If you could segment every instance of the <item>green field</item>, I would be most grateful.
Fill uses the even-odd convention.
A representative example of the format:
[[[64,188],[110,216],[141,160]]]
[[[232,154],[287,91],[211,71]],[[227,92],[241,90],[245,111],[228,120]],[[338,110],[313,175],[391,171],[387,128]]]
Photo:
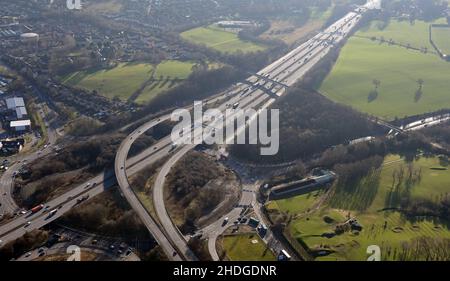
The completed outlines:
[[[63,83],[73,86],[75,86],[92,91],[95,90],[100,94],[110,98],[118,97],[122,100],[127,100],[134,92],[138,90],[143,83],[150,78],[153,68],[152,64],[140,63],[136,63],[132,64],[128,63],[122,63],[115,67],[110,69],[90,70],[76,72],[64,78]]]
[[[285,213],[293,214],[297,214],[302,213],[306,211],[311,208],[316,201],[319,196],[323,194],[323,190],[319,190],[305,194],[285,199],[270,201],[266,207],[269,209],[275,209]]]
[[[180,80],[184,80],[189,76],[192,71],[193,63],[176,61],[166,61],[159,64],[156,68],[154,75],[154,80],[146,86],[142,92],[135,101],[139,104],[147,103],[156,96],[161,93],[177,85]]]
[[[255,234],[240,234],[238,235],[228,235],[223,238],[222,243],[223,249],[224,249],[229,260],[234,261],[274,261],[275,257],[271,251],[271,250],[267,248],[264,242]]]
[[[244,41],[238,38],[238,35],[232,32],[229,32],[214,26],[215,25],[211,25],[206,27],[200,27],[185,31],[186,32],[181,33],[181,37],[190,42],[207,46],[207,47],[215,49],[221,52],[227,53],[234,53],[238,51],[247,52],[254,52],[264,50],[265,46],[247,41]]]
[[[450,238],[449,222],[428,218],[407,218],[401,212],[394,210],[382,210],[386,208],[399,207],[397,199],[408,197],[411,201],[422,200],[429,200],[435,203],[450,192],[450,176],[449,167],[444,164],[436,157],[421,157],[412,162],[413,171],[421,174],[420,180],[409,182],[405,180],[399,185],[393,184],[393,172],[403,169],[406,171],[409,164],[398,156],[387,156],[380,172],[373,174],[379,178],[378,184],[375,188],[375,195],[364,210],[354,210],[343,207],[355,205],[344,201],[359,200],[359,198],[347,197],[338,194],[338,200],[309,215],[297,217],[290,225],[291,236],[303,241],[311,249],[324,249],[333,251],[332,254],[322,257],[318,257],[317,260],[367,260],[366,248],[370,245],[377,245],[381,247],[382,260],[397,260],[410,249],[407,244],[421,237],[427,237],[439,241],[439,239]],[[344,222],[350,212],[350,217],[355,217],[364,229],[359,232],[348,232],[329,238],[324,238],[321,234],[333,232],[336,224]],[[408,259],[408,255],[401,259]],[[325,216],[329,217],[324,220]]]
[[[442,52],[444,54],[450,55],[450,27],[444,28],[446,27],[435,27],[433,28],[432,29],[432,38],[433,40],[437,46]]]
[[[161,63],[156,66],[144,63],[119,63],[116,67],[109,69],[92,70],[76,72],[63,78],[63,83],[92,91],[95,90],[100,94],[109,98],[116,98],[126,101],[142,87],[145,89],[136,97],[136,103],[147,103],[154,97],[164,91],[176,85],[190,75],[194,63],[169,60]]]
[[[395,45],[381,44],[377,41],[373,41],[367,38],[351,37],[343,48],[338,60],[333,69],[319,88],[319,91],[331,99],[351,106],[358,110],[372,114],[388,120],[424,113],[450,107],[450,102],[448,90],[450,86],[450,64],[442,60],[435,54],[430,52],[426,54]],[[427,24],[418,21],[412,26],[404,22],[393,21],[384,29],[379,31],[375,24],[355,34],[361,36],[384,36],[387,41],[391,38],[403,44],[410,42],[412,46],[428,46],[427,39],[428,33]],[[381,81],[375,95],[373,94],[375,89],[374,80]],[[424,83],[420,92],[418,79],[422,79]]]
[[[394,42],[406,45],[409,44],[413,47],[421,48],[422,47],[426,47],[432,51],[433,48],[429,41],[429,30],[430,22],[416,21],[412,24],[408,21],[402,21],[392,20],[389,22],[373,21],[367,26],[361,28],[356,35],[360,36],[381,38],[382,36],[386,40],[394,39]],[[445,23],[444,19],[433,22],[435,23]]]

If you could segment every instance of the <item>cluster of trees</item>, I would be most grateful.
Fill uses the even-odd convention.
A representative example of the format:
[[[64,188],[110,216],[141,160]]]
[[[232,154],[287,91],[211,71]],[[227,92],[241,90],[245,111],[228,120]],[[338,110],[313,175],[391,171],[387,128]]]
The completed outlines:
[[[306,159],[332,146],[347,142],[350,140],[365,136],[372,135],[375,130],[375,126],[362,115],[353,110],[349,107],[343,106],[332,102],[312,91],[298,87],[290,90],[288,94],[279,99],[271,108],[280,108],[280,140],[279,151],[276,155],[270,156],[259,156],[260,145],[235,145],[231,147],[232,154],[239,158],[249,161],[262,162],[285,162],[294,160],[299,158]]]
[[[390,15],[397,15],[408,14],[410,17],[410,21],[417,19],[428,21],[434,20],[444,16],[446,10],[448,6],[448,2],[439,0],[402,0],[400,1],[382,1],[382,5],[384,12]]]
[[[372,203],[376,196],[379,184],[380,167],[383,161],[383,157],[377,155],[361,160],[349,163],[335,165],[334,170],[338,175],[338,181],[329,200],[330,205],[337,208],[362,211],[368,208]]]
[[[439,126],[430,127],[423,130],[422,132],[425,136],[433,141],[438,143],[443,146],[450,148],[450,124],[448,121],[447,123]]]
[[[65,148],[56,155],[49,156],[46,161],[42,161],[42,159],[31,164],[29,168],[30,174],[29,180],[34,181],[50,175],[83,168],[87,168],[87,171],[92,172],[98,172],[108,167],[113,165],[116,152],[122,139],[122,135],[105,135],[96,137],[85,141],[81,141],[71,144]]]
[[[409,162],[406,166],[402,165],[398,168],[393,171],[392,176],[392,188],[389,193],[386,199],[385,205],[389,207],[398,207],[407,208],[411,202],[410,201],[411,190],[413,186],[421,181],[422,177],[422,172],[421,168],[415,168],[413,162]]]
[[[374,170],[379,168],[383,162],[383,157],[377,155],[366,159],[350,163],[342,164],[338,164],[334,166],[334,170],[339,176],[338,185],[344,187],[350,186],[355,183],[359,181],[364,177],[370,172]]]
[[[137,238],[145,241],[151,239],[147,230],[135,213],[130,208],[126,201],[122,198],[118,189],[112,189],[103,193],[83,204],[83,208],[74,208],[58,220],[58,223],[76,228],[88,232],[111,237],[123,237],[125,240],[132,241]]]
[[[407,200],[403,201],[403,205],[401,209],[403,213],[412,218],[417,217],[421,217],[426,216],[439,218],[444,220],[448,220],[450,216],[450,199],[448,194],[442,194],[437,201],[429,200],[421,199],[423,200]]]
[[[95,137],[86,141],[82,141],[69,145],[56,155],[52,155],[34,162],[27,166],[28,173],[22,175],[22,180],[15,180],[15,186],[14,193],[16,200],[26,207],[32,207],[37,204],[47,201],[57,193],[85,180],[91,175],[101,171],[113,165],[117,149],[122,138],[117,135]]]
[[[271,178],[264,183],[271,187],[282,184],[288,182],[299,180],[306,176],[307,172],[306,168],[303,162],[300,161],[297,163],[285,173],[271,177]]]
[[[77,119],[68,125],[67,129],[67,133],[73,136],[80,137],[89,136],[95,133],[97,130],[101,125],[101,123],[97,120],[87,117],[82,117],[79,119]]]
[[[30,250],[34,249],[41,246],[45,244],[48,239],[48,232],[43,230],[34,230],[30,232],[26,232],[22,237],[8,243],[0,248],[0,261],[8,261],[12,259],[12,258],[16,258]]]
[[[196,220],[203,216],[216,207],[223,199],[224,193],[214,188],[204,187],[208,182],[220,176],[221,171],[217,164],[199,152],[193,152],[183,159],[173,168],[168,176],[167,187],[169,191],[169,195],[168,200],[171,201],[176,208],[183,210],[182,219],[183,223],[180,228],[181,231],[188,232],[193,229]]]
[[[400,249],[389,249],[381,251],[389,254],[394,260],[409,261],[448,261],[450,258],[450,239],[444,238],[432,237],[420,237],[412,240],[411,242],[403,243]]]

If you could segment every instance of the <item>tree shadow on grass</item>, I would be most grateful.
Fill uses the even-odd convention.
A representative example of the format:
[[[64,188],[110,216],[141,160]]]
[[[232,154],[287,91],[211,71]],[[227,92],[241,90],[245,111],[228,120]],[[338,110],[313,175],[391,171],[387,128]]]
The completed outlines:
[[[377,90],[373,90],[369,92],[368,97],[368,103],[370,103],[377,99],[379,94]]]
[[[420,89],[418,89],[415,93],[414,101],[416,102],[416,103],[420,101],[421,97],[422,99],[423,91]]]

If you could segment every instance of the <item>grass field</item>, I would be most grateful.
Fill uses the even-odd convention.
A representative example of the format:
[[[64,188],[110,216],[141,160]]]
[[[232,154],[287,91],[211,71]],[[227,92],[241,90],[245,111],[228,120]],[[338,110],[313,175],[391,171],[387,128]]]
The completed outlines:
[[[90,12],[95,13],[117,13],[121,11],[123,7],[123,4],[118,0],[104,0],[102,1],[98,1],[97,3],[93,3],[89,4],[87,8]]]
[[[122,63],[111,69],[105,69],[84,71],[76,72],[63,78],[63,83],[92,91],[95,90],[100,94],[109,98],[117,97],[123,101],[127,100],[142,87],[145,86],[144,90],[138,95],[135,101],[141,104],[148,102],[157,95],[174,86],[189,76],[192,71],[193,62],[186,62],[167,60],[155,66],[150,64],[142,63]]]
[[[332,71],[320,86],[318,90],[331,99],[351,106],[358,110],[372,114],[388,120],[437,110],[450,107],[450,99],[448,98],[450,63],[444,61],[435,54],[430,53],[426,54],[398,46],[384,44],[364,38],[352,37],[344,47]],[[427,45],[428,30],[425,23],[417,22],[412,26],[406,23],[392,21],[384,30],[380,31],[375,24],[356,34],[367,36],[383,36],[387,39],[392,38],[401,43],[411,42],[412,45],[423,46]],[[381,82],[374,96],[373,93],[375,89],[374,80]],[[421,91],[419,91],[418,79],[422,79],[424,83]]]
[[[157,66],[153,76],[154,80],[150,84],[146,86],[142,92],[135,101],[139,104],[147,103],[156,96],[161,93],[177,85],[180,81],[185,79],[189,76],[192,71],[194,64],[189,62],[171,61],[164,61]]]
[[[405,44],[403,45],[409,44],[413,47],[421,48],[422,47],[426,47],[432,51],[433,48],[429,41],[429,22],[420,21],[416,21],[412,24],[408,21],[402,21],[392,20],[389,22],[374,21],[369,25],[361,28],[357,33],[357,35],[369,37],[378,37],[376,38],[384,37],[386,41],[391,39],[398,43]],[[445,23],[445,19],[441,19],[434,22],[435,23]]]
[[[222,241],[224,249],[229,260],[234,261],[274,261],[275,257],[271,251],[266,246],[262,240],[255,234],[241,234],[235,235],[225,236]]]
[[[118,97],[122,100],[127,100],[134,92],[138,90],[143,83],[150,78],[153,68],[152,64],[140,63],[136,63],[132,64],[128,63],[122,63],[111,69],[103,69],[77,72],[68,76],[63,79],[63,83],[89,90],[95,90],[100,94],[110,98]]]
[[[293,214],[297,214],[302,213],[306,211],[313,206],[314,202],[316,201],[319,196],[323,194],[323,190],[318,190],[320,191],[315,191],[305,194],[285,199],[270,201],[266,207],[269,209],[275,209],[285,213]]]
[[[377,175],[380,177],[378,186],[376,187],[376,196],[372,199],[364,210],[351,210],[343,208],[346,204],[332,204],[322,208],[314,214],[297,218],[290,224],[290,230],[293,237],[300,239],[312,249],[332,249],[333,253],[324,257],[316,258],[320,260],[367,260],[366,248],[370,245],[380,245],[383,260],[398,260],[400,255],[404,253],[408,243],[421,237],[427,237],[437,239],[450,238],[449,222],[434,220],[430,218],[407,218],[398,211],[392,210],[381,210],[385,208],[398,206],[392,194],[399,190],[406,190],[406,180],[398,187],[393,189],[392,172],[407,168],[408,164],[398,156],[394,155],[385,158],[384,164]],[[449,167],[443,165],[437,157],[421,157],[413,161],[413,171],[421,171],[421,179],[408,186],[410,192],[401,194],[403,196],[409,196],[410,200],[427,199],[435,202],[450,192],[450,178]],[[321,234],[333,232],[336,224],[344,222],[349,213],[357,218],[358,222],[363,226],[363,230],[359,232],[348,232],[329,238],[325,238]],[[338,198],[340,201],[359,200],[350,196]]]
[[[391,46],[364,38],[352,37],[343,49],[337,62],[332,71],[319,88],[322,93],[335,101],[347,104],[359,110],[390,120],[395,118],[413,115],[449,107],[450,101],[447,94],[447,90],[450,85],[450,81],[446,78],[450,72],[450,64],[442,60],[435,54],[430,53],[425,54],[397,46]],[[376,20],[368,26],[361,29],[356,35],[360,36],[369,37],[375,36],[379,39],[382,35],[386,40],[393,39],[396,43],[407,44],[417,48],[426,47],[432,52],[432,48],[428,41],[428,23],[417,21],[412,25],[407,22],[391,21],[387,26]],[[375,97],[371,94],[375,87],[372,82],[375,78],[381,82]],[[424,81],[422,91],[418,93],[419,86],[417,82],[420,78]]]
[[[181,37],[190,42],[197,44],[201,44],[206,46],[217,50],[221,52],[235,53],[239,50],[243,52],[254,52],[264,50],[265,46],[251,42],[245,41],[239,39],[237,34],[223,30],[213,25],[210,25],[206,27],[200,27],[185,31],[186,32],[181,33]]]
[[[435,43],[440,50],[445,54],[449,55],[450,53],[450,27],[444,28],[446,27],[435,27],[433,28],[432,29],[432,38]]]

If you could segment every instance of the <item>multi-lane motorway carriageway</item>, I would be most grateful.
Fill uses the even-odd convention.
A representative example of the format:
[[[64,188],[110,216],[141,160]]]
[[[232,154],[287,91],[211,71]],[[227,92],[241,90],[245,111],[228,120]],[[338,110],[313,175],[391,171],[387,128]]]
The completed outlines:
[[[170,137],[163,138],[158,143],[143,151],[134,157],[128,158],[128,152],[134,140],[150,128],[170,118],[168,114],[143,125],[124,140],[116,156],[115,174],[110,171],[97,176],[45,204],[50,209],[57,209],[56,213],[52,216],[43,210],[31,215],[27,214],[16,218],[0,227],[0,240],[4,243],[15,239],[23,235],[28,231],[39,228],[53,221],[78,204],[78,200],[89,194],[89,198],[101,193],[118,182],[123,194],[170,259],[175,260],[195,260],[196,258],[186,245],[186,242],[169,218],[165,209],[163,199],[155,202],[159,221],[158,223],[150,216],[129,186],[128,177],[132,176],[150,164],[171,154],[175,154],[170,160],[167,169],[163,169],[162,174],[166,174],[172,165],[185,153],[195,146],[180,146],[177,150],[173,150]],[[239,83],[219,97],[229,99],[218,107],[223,111],[231,104],[239,104],[238,109],[252,108],[260,110],[267,107],[275,101],[276,97],[285,94],[286,86],[290,86],[300,79],[308,71],[353,29],[361,18],[361,13],[351,12],[325,30],[257,73],[246,79],[246,83]],[[270,95],[262,87],[269,89],[275,95]],[[160,180],[158,185],[162,186],[164,180]],[[241,132],[244,128],[238,128]],[[156,188],[157,192],[162,189]]]

